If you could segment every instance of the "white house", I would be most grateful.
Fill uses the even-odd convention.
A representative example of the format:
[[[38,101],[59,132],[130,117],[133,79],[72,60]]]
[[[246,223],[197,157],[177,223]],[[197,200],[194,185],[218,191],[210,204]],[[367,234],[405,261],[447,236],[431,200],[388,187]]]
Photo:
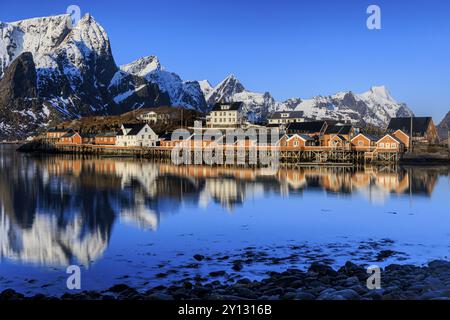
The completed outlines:
[[[212,128],[233,128],[240,127],[241,121],[239,115],[239,111],[241,107],[242,103],[238,102],[232,103],[220,103],[216,104],[209,114],[206,119],[207,121],[207,127]]]
[[[117,146],[128,147],[126,146],[135,147],[147,147],[156,146],[158,139],[158,137],[148,124],[122,124],[120,131],[117,135],[116,144]]]
[[[146,111],[138,115],[137,118],[139,120],[145,122],[149,124],[155,124],[157,123],[168,124],[173,117],[174,119],[174,113],[176,113],[177,112],[173,110],[171,111],[160,111],[156,112],[151,110],[150,111]]]
[[[285,111],[281,112],[275,112],[271,114],[268,118],[268,123],[272,125],[281,124],[286,124],[298,122],[305,122],[304,113],[303,111]]]
[[[147,123],[156,123],[158,119],[157,114],[157,113],[153,111],[149,111],[141,114],[137,117],[139,121],[140,120],[143,121]]]

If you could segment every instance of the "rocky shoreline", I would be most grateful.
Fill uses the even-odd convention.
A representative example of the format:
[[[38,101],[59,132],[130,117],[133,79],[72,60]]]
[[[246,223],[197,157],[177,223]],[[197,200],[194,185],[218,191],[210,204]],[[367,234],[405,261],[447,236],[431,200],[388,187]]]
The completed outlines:
[[[11,300],[154,300],[450,300],[450,261],[434,261],[425,266],[420,266],[392,264],[383,269],[381,273],[381,289],[375,290],[369,290],[366,285],[369,275],[364,266],[348,262],[337,270],[324,263],[316,262],[311,264],[307,271],[295,269],[289,269],[283,272],[269,272],[266,278],[260,281],[253,281],[244,278],[232,283],[224,283],[218,280],[212,281],[211,279],[225,276],[224,272],[211,272],[209,282],[203,283],[205,279],[187,278],[179,281],[170,286],[160,286],[141,292],[124,284],[118,284],[104,291],[86,291],[74,294],[65,294],[59,297],[50,297],[40,294],[31,297],[27,297],[11,289],[4,290],[0,295],[0,301]]]

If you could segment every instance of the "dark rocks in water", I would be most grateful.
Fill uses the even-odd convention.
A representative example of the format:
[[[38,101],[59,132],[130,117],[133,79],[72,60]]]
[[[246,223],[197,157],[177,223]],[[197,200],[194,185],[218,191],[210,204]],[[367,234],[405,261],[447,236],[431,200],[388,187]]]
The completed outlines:
[[[186,289],[192,289],[193,285],[192,283],[188,281],[184,281],[183,283],[183,287]]]
[[[232,268],[235,271],[241,271],[243,268],[243,264],[241,262],[237,261],[238,262],[234,262]]]
[[[360,280],[363,278],[367,277],[366,269],[364,267],[356,265],[350,261],[349,261],[345,263],[345,265],[338,270],[338,273],[351,277],[355,276],[356,278]]]
[[[301,290],[297,292],[294,299],[297,300],[315,300],[315,296],[310,293],[309,293]]]
[[[450,267],[450,263],[449,261],[435,260],[437,261],[433,261],[428,264],[428,267],[432,269],[438,269],[442,268],[447,269]]]
[[[107,292],[118,293],[122,292],[131,288],[127,285],[123,284],[118,284],[113,286],[107,290],[106,290]]]
[[[200,298],[202,298],[209,294],[212,290],[209,288],[202,286],[201,286],[198,285],[191,289],[191,294]]]
[[[216,260],[222,261],[227,260],[231,257],[227,256],[223,256],[219,258]]]
[[[397,254],[397,252],[390,250],[383,250],[379,252],[376,258],[378,262],[380,262],[386,260],[386,259],[391,257],[396,254]]]
[[[146,300],[174,300],[174,298],[170,295],[162,293],[155,293],[146,297]]]
[[[313,262],[310,267],[309,266],[308,272],[311,272],[316,273],[323,276],[324,275],[336,275],[337,273],[331,266],[318,262]]]
[[[198,254],[194,255],[193,258],[197,261],[203,261],[205,258],[205,256]]]
[[[7,289],[0,293],[0,301],[9,301],[20,300],[24,299],[24,295],[20,293],[18,293],[14,290],[10,289]]]
[[[210,276],[213,277],[222,277],[226,275],[227,273],[225,271],[221,270],[222,271],[214,271],[209,273]]]
[[[152,288],[143,293],[124,284],[118,284],[103,292],[85,291],[80,293],[63,295],[59,299],[70,300],[99,300],[108,299],[131,300],[257,300],[389,300],[407,299],[445,300],[450,298],[450,291],[448,278],[450,274],[450,262],[442,261],[433,261],[426,267],[420,267],[409,265],[389,265],[382,272],[382,288],[378,290],[371,290],[366,287],[364,282],[370,275],[365,273],[365,278],[361,278],[365,267],[348,262],[337,272],[329,266],[321,263],[313,263],[307,272],[295,269],[290,269],[283,272],[269,272],[267,277],[260,281],[253,281],[249,279],[241,279],[235,282],[236,279],[228,279],[224,282],[216,280],[209,282],[200,276],[179,280],[169,287],[161,286]],[[46,300],[55,298],[40,295],[28,298],[10,289],[0,293],[0,300],[18,300],[27,299]],[[224,272],[217,271],[220,275]]]

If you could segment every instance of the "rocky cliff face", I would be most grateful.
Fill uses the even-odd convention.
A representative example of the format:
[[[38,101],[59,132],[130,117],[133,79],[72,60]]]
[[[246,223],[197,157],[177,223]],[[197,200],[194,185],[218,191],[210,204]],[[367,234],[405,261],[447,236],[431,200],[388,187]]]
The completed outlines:
[[[0,81],[0,140],[9,139],[19,139],[23,138],[29,133],[40,129],[58,118],[43,101],[38,95],[36,70],[31,53],[23,53],[10,64]]]
[[[122,73],[128,74],[141,77],[153,84],[156,84],[163,92],[169,96],[170,104],[174,106],[179,106],[200,111],[207,111],[207,105],[202,91],[200,85],[197,81],[184,81],[175,73],[167,71],[162,67],[158,58],[154,56],[148,56],[139,59],[127,65],[121,66]]]
[[[139,76],[125,75],[118,80],[116,75],[120,71],[114,61],[108,36],[104,30],[91,15],[87,14],[72,28],[70,22],[70,17],[66,15],[32,19],[11,23],[0,23],[0,77],[3,87],[8,88],[22,87],[28,99],[33,99],[33,110],[25,109],[31,102],[23,104],[23,100],[7,91],[2,92],[0,98],[2,110],[9,110],[0,116],[3,138],[22,138],[26,135],[35,133],[36,129],[48,126],[51,122],[45,121],[36,113],[34,109],[44,109],[44,114],[55,119],[68,119],[97,114],[117,114],[141,107],[150,107],[170,104],[170,97],[156,85]],[[26,70],[34,70],[34,80],[25,83],[16,76],[11,78],[10,74],[18,74],[25,63],[31,66]],[[13,115],[21,112],[29,115],[33,113],[37,117],[31,122],[24,119],[21,130],[13,133],[19,119]]]

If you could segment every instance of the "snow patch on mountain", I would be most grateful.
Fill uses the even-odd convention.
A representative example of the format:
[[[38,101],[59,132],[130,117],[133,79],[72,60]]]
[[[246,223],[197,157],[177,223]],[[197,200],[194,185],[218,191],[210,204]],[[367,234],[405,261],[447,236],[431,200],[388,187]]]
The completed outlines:
[[[260,93],[248,91],[245,88],[237,78],[232,73],[222,81],[215,87],[210,89],[204,82],[203,86],[206,88],[205,97],[208,104],[211,108],[215,103],[232,102],[243,102],[242,107],[240,111],[241,115],[247,118],[251,122],[259,122],[265,119],[275,104],[275,101],[269,92],[264,93]]]
[[[368,91],[361,94],[355,94],[351,92],[340,92],[330,96],[317,96],[310,99],[292,98],[282,102],[275,101],[273,97],[268,92],[264,93],[260,93],[248,91],[234,75],[230,75],[213,88],[206,82],[201,82],[207,103],[210,107],[219,102],[243,102],[243,106],[241,112],[242,116],[247,116],[249,120],[255,122],[264,121],[269,114],[278,111],[303,111],[304,115],[307,120],[335,120],[349,122],[362,125],[369,124],[379,126],[386,126],[392,117],[405,117],[413,115],[412,111],[405,105],[396,101],[385,86],[373,87]]]
[[[321,96],[315,97],[311,99],[303,100],[296,106],[289,106],[296,111],[303,111],[306,117],[314,119],[329,119],[347,121],[354,123],[367,124],[378,126],[386,126],[392,117],[405,117],[413,115],[412,111],[405,105],[396,101],[385,86],[373,87],[368,91],[361,94],[355,94],[351,92],[340,92],[334,95],[325,97]]]
[[[49,17],[35,18],[9,23],[0,23],[0,78],[2,77],[5,70],[8,65],[23,52],[32,52],[35,62],[37,68],[48,68],[46,55],[51,54],[56,50],[61,43],[70,32],[69,23],[70,19],[70,15],[58,15]]]
[[[191,109],[206,111],[206,103],[200,84],[196,81],[184,81],[175,73],[167,71],[161,65],[157,57],[153,56],[147,56],[139,59],[133,62],[120,67],[121,71],[133,75],[142,77],[148,81],[157,84],[161,90],[165,92],[169,95],[171,104],[176,106],[180,106]]]

